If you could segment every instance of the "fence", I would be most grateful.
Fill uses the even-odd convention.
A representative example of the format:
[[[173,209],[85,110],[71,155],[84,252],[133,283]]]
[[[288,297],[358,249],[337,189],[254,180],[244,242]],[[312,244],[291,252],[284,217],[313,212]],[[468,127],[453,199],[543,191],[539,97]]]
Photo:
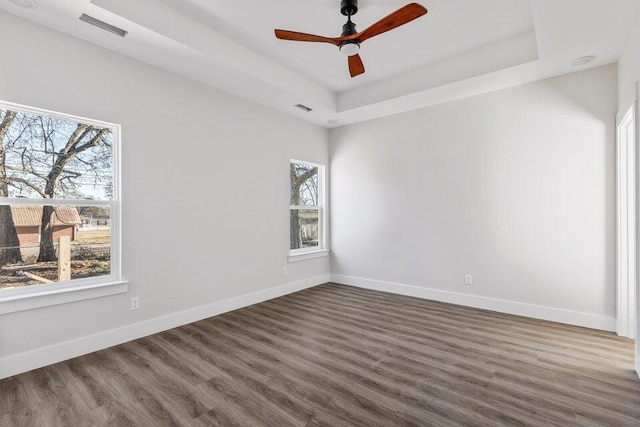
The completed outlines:
[[[73,260],[98,259],[105,260],[110,258],[111,247],[109,243],[83,243],[71,242],[71,259]],[[10,249],[20,249],[22,257],[25,261],[38,256],[40,247],[39,244],[26,244],[24,245],[9,247],[0,247],[0,253],[5,250]],[[59,243],[54,241],[54,247],[57,253],[59,250]]]

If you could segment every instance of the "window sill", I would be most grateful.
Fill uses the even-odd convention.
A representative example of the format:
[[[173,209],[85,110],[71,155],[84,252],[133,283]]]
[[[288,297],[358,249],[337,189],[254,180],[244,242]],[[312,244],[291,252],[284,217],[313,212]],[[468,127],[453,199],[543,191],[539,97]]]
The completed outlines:
[[[289,263],[302,261],[316,258],[325,257],[329,256],[329,249],[323,249],[317,250],[307,252],[295,253],[289,253],[288,258]]]
[[[55,289],[43,290],[39,292],[25,293],[12,295],[0,296],[0,315],[73,302],[124,293],[128,292],[128,281],[114,281],[105,283],[75,286],[61,289]]]

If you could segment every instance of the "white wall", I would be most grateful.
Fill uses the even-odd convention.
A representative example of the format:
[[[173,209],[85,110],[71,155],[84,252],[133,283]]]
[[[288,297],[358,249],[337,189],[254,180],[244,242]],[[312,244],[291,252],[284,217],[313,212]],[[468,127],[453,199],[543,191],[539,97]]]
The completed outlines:
[[[631,107],[635,100],[635,85],[640,79],[640,14],[636,19],[633,25],[630,33],[627,39],[625,47],[619,60],[618,69],[618,111],[627,110]]]
[[[635,101],[635,90],[636,82],[640,81],[640,14],[636,19],[634,23],[619,62],[618,86],[619,112],[627,111]],[[640,339],[636,339],[636,370],[640,376]],[[636,306],[640,308],[640,282],[636,294],[638,298]],[[640,314],[637,318],[638,326],[636,330],[640,332]],[[637,189],[640,189],[640,175],[637,178]],[[640,150],[637,150],[638,155],[637,164],[640,164]],[[640,271],[640,258],[637,264],[637,271]],[[640,233],[640,219],[636,228]],[[639,122],[635,128],[640,129]],[[640,131],[636,133],[640,136]],[[640,238],[636,240],[640,242]]]
[[[616,65],[611,65],[334,130],[330,132],[332,251],[332,280],[352,284],[613,330],[615,323],[615,165]],[[473,274],[473,286],[464,285],[464,274]]]
[[[74,339],[71,353],[83,351],[82,338],[123,327],[110,335],[112,341],[133,336],[126,327],[173,313],[289,283],[311,283],[329,277],[329,258],[316,259],[287,265],[289,206],[288,162],[291,157],[326,164],[328,160],[328,135],[326,130],[62,34],[0,12],[0,37],[3,41],[0,75],[0,99],[8,101],[121,124],[123,131],[122,153],[123,211],[123,276],[131,281],[130,293],[0,316],[0,366],[31,358],[34,364],[45,362],[39,349],[48,348],[53,362],[58,345]],[[128,309],[130,296],[141,296],[141,310],[132,312]],[[100,346],[103,341],[100,335],[91,339],[92,346]],[[283,266],[288,266],[288,277],[282,277]],[[170,327],[173,320],[165,318],[162,324]]]

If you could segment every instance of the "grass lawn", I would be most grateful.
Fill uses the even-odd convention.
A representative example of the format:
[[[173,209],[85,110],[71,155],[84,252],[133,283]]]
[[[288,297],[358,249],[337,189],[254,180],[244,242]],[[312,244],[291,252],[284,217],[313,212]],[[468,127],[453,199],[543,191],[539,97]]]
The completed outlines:
[[[104,243],[110,243],[110,230],[88,230],[86,231],[78,231],[76,235],[76,242],[81,244],[85,244],[89,243],[91,244]]]

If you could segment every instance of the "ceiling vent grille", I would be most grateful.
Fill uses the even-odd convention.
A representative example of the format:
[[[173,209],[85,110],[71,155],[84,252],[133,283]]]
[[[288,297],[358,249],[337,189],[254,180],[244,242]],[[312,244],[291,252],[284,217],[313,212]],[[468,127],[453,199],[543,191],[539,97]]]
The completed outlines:
[[[294,106],[306,112],[311,112],[312,110],[313,109],[302,104],[298,104]]]
[[[128,33],[127,31],[120,28],[114,26],[98,19],[83,13],[79,18],[81,20],[104,30],[117,35],[121,37],[125,37]]]

